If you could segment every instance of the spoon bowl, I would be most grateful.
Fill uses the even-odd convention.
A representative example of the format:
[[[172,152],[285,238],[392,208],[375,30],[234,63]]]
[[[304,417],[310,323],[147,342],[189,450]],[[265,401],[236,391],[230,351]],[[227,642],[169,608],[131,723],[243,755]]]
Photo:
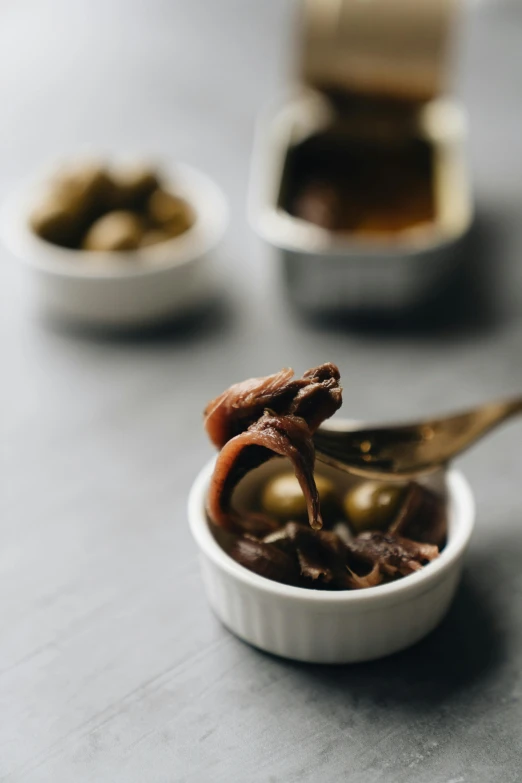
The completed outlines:
[[[359,422],[346,420],[334,421],[320,427],[314,435],[317,460],[358,476],[388,480],[410,478],[439,469],[501,423],[522,412],[522,397],[501,401],[490,402],[461,413],[400,425],[373,427],[366,427]]]

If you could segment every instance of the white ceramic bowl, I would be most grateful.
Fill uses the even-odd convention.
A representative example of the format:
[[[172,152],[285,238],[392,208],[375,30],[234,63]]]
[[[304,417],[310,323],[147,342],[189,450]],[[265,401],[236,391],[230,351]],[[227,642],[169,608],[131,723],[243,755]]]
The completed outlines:
[[[132,327],[154,323],[184,314],[206,302],[214,291],[216,279],[212,254],[223,235],[227,221],[227,205],[222,192],[207,176],[186,165],[178,164],[170,168],[164,177],[166,187],[189,202],[197,215],[193,227],[179,237],[137,251],[104,253],[63,248],[39,238],[30,228],[29,217],[35,204],[44,192],[51,170],[42,175],[31,185],[20,190],[4,206],[2,217],[2,237],[10,252],[24,263],[34,302],[38,309],[59,318],[88,325],[106,327]]]
[[[460,577],[463,559],[474,524],[474,503],[469,485],[460,473],[452,471],[437,479],[445,484],[449,519],[448,542],[438,558],[418,572],[391,583],[361,590],[328,592],[284,585],[257,575],[232,560],[216,542],[209,527],[205,509],[205,501],[214,464],[214,460],[200,472],[191,490],[188,507],[190,529],[199,548],[202,573],[209,602],[223,624],[242,639],[263,650],[286,658],[315,663],[350,663],[380,658],[410,646],[434,629],[444,616],[454,596]],[[243,479],[236,492],[238,508],[242,506],[266,477],[281,469],[281,460],[272,460]]]

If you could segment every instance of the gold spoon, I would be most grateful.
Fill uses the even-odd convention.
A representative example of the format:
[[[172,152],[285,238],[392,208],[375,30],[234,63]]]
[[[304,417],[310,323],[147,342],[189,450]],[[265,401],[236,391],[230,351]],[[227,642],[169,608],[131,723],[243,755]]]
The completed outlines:
[[[317,460],[355,475],[380,479],[409,478],[437,470],[473,444],[480,438],[507,419],[522,412],[522,397],[488,403],[462,413],[408,424],[377,427],[365,427],[359,422],[343,421],[330,423],[318,429],[314,436]]]

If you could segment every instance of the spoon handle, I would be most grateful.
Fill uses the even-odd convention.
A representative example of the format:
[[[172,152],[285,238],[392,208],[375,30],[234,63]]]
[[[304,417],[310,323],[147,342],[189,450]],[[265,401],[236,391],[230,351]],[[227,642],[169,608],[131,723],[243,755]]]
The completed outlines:
[[[477,436],[485,434],[504,421],[517,415],[522,413],[522,397],[518,397],[502,401],[494,402],[483,405],[480,409],[480,418],[481,431]]]
[[[522,396],[511,399],[506,402],[506,410],[507,408],[506,418],[510,416],[522,413]]]

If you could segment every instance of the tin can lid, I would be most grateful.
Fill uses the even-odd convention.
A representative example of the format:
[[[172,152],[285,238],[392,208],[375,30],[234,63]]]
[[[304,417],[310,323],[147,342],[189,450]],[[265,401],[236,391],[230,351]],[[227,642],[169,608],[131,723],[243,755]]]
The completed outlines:
[[[420,102],[429,100],[444,91],[447,80],[449,36],[458,0],[303,0],[303,36],[301,66],[301,77],[306,84],[316,89]]]

